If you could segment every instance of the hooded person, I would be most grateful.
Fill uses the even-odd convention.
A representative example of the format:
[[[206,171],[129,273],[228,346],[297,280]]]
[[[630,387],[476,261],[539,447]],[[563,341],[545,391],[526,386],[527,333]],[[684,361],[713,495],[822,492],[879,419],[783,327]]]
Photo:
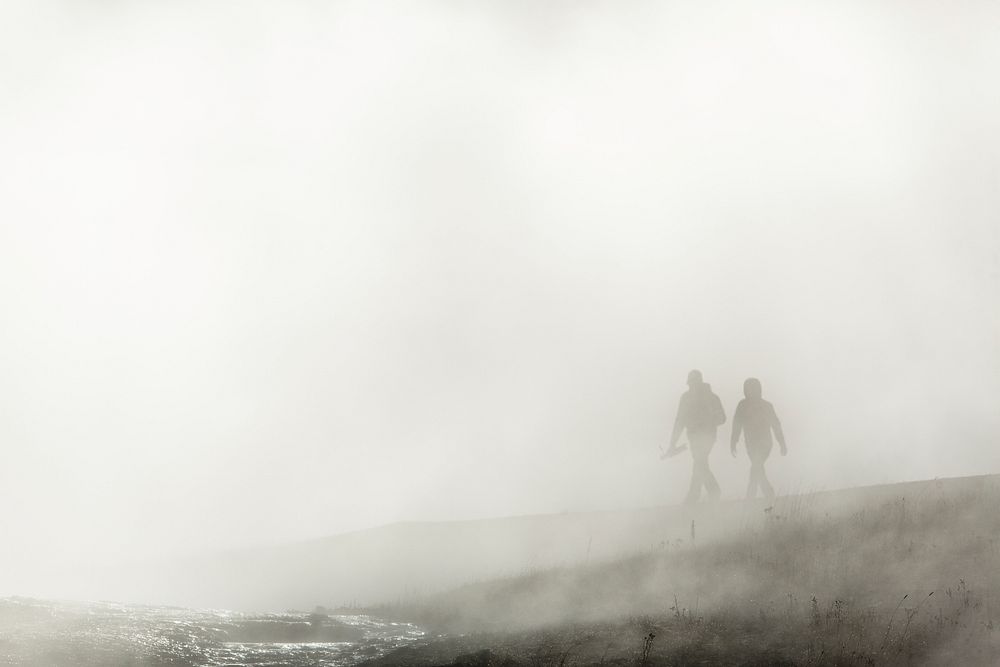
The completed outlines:
[[[677,442],[685,431],[693,459],[692,480],[685,502],[689,503],[698,502],[703,486],[710,500],[717,500],[720,494],[720,488],[709,467],[708,456],[716,440],[718,427],[726,422],[726,417],[721,401],[712,391],[710,385],[704,382],[700,370],[691,370],[687,378],[688,390],[681,397],[670,440],[669,454],[677,452]]]
[[[765,475],[764,465],[773,447],[772,431],[779,444],[782,457],[788,453],[781,425],[772,404],[762,398],[762,386],[757,378],[748,378],[744,383],[744,399],[738,404],[733,418],[731,440],[731,453],[735,457],[737,444],[742,434],[751,463],[750,475],[747,492],[747,498],[754,498],[759,488],[767,499],[773,499],[776,493]]]

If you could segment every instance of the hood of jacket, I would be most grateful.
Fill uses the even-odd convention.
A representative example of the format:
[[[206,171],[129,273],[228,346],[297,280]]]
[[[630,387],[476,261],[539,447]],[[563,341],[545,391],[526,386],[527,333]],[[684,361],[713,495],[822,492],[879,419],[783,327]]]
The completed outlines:
[[[744,383],[743,388],[744,396],[749,399],[758,399],[762,398],[762,387],[760,381],[755,378],[748,378]]]

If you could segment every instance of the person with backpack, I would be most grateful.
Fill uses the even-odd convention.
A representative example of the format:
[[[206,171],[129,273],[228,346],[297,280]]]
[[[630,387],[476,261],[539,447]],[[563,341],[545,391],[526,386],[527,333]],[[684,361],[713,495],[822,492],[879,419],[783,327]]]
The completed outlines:
[[[788,454],[782,427],[772,404],[762,398],[762,386],[757,378],[747,378],[743,387],[745,398],[741,400],[736,409],[733,420],[731,438],[731,453],[735,458],[738,441],[742,433],[751,465],[747,494],[748,499],[755,499],[758,487],[769,501],[775,497],[775,491],[766,476],[764,465],[773,447],[772,431],[779,444],[782,457]]]
[[[684,502],[693,503],[699,501],[703,486],[710,501],[718,500],[720,493],[720,487],[709,466],[708,457],[716,440],[718,427],[726,422],[726,417],[722,404],[718,396],[712,392],[710,385],[704,382],[700,370],[691,370],[687,378],[688,390],[681,397],[670,440],[670,446],[663,456],[671,456],[684,450],[676,446],[682,432],[686,433],[693,460],[692,478],[690,488]]]

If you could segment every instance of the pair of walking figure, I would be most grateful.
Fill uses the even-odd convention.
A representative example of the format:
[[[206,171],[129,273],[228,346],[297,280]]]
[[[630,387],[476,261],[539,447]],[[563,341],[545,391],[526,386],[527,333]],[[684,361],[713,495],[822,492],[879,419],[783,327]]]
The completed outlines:
[[[682,395],[670,440],[670,446],[663,456],[671,456],[684,450],[676,445],[685,430],[693,460],[692,481],[685,503],[698,502],[703,487],[711,501],[719,498],[720,488],[709,466],[708,456],[716,440],[718,427],[726,422],[725,412],[718,396],[712,392],[710,385],[704,382],[700,371],[692,370],[688,375],[687,382],[689,389]],[[762,388],[759,379],[749,377],[743,384],[744,398],[739,402],[734,415],[730,441],[731,453],[735,457],[738,442],[742,434],[751,463],[747,497],[754,498],[759,489],[767,499],[772,499],[776,493],[765,475],[764,465],[772,450],[774,439],[778,442],[782,456],[788,454],[782,428],[772,404],[762,398]]]

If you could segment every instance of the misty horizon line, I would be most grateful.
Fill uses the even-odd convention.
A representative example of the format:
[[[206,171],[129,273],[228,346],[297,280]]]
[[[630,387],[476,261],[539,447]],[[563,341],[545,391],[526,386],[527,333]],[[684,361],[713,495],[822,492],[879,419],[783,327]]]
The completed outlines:
[[[275,542],[251,542],[225,547],[211,548],[172,554],[169,559],[174,560],[258,550],[277,549],[298,546],[409,525],[456,525],[539,519],[572,515],[601,515],[662,510],[671,508],[690,509],[693,513],[723,505],[768,505],[779,499],[816,496],[854,490],[864,490],[923,483],[973,479],[1000,476],[1000,471],[973,474],[926,478],[905,479],[849,486],[823,487],[812,490],[799,490],[789,493],[780,493],[772,500],[761,498],[748,499],[741,496],[723,497],[717,501],[686,504],[680,500],[669,503],[596,509],[568,509],[557,511],[543,511],[483,516],[474,518],[424,518],[402,519],[375,524],[367,527]],[[142,558],[121,562],[138,563],[156,562],[161,559]]]

